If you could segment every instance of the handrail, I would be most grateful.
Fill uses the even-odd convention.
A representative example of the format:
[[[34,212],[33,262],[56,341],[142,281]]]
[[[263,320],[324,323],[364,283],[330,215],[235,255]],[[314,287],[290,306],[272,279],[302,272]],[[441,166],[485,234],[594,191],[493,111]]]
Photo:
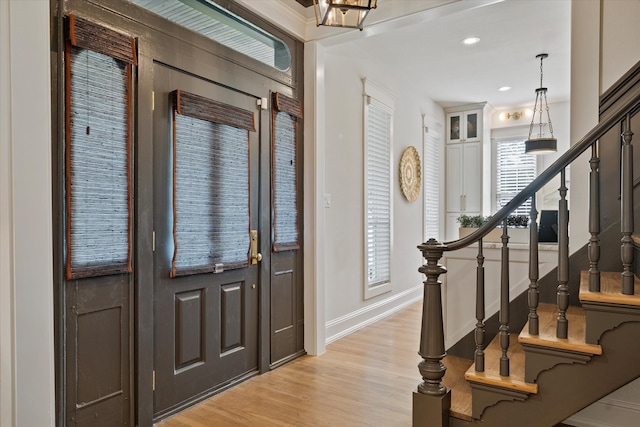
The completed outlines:
[[[502,208],[477,230],[471,234],[457,240],[442,243],[438,248],[444,251],[452,251],[466,247],[482,239],[500,223],[512,212],[530,198],[553,178],[577,158],[607,132],[626,115],[640,103],[640,91],[627,102],[618,107],[603,119],[577,143],[571,147],[552,164]]]

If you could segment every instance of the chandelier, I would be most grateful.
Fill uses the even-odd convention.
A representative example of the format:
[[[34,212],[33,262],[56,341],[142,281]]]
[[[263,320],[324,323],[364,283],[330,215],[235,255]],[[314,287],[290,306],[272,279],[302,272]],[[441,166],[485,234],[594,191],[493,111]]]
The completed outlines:
[[[377,0],[313,0],[317,26],[330,26],[352,28],[359,28],[362,32],[364,19],[366,18],[370,10],[377,8]]]

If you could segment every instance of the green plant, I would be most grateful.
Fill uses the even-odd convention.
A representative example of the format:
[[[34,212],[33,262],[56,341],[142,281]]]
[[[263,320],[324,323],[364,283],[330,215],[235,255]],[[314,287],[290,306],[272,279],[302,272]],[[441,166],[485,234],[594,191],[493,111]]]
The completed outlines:
[[[460,227],[465,228],[478,228],[487,222],[488,222],[491,217],[489,216],[485,217],[480,215],[473,216],[463,215],[458,216],[457,221],[460,225]]]
[[[509,227],[524,228],[528,226],[529,222],[529,217],[525,215],[510,215],[507,219],[507,226]]]
[[[483,216],[479,215],[471,216],[462,214],[458,217],[457,221],[462,228],[479,228],[491,219],[491,216]],[[507,217],[507,226],[514,228],[526,228],[529,223],[529,217],[525,215],[511,215]],[[499,226],[503,225],[501,223]]]

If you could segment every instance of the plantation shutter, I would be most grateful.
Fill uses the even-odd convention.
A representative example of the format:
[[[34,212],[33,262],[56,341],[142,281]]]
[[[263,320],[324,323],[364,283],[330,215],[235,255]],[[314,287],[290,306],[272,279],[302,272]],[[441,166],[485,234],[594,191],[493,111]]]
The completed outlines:
[[[387,106],[369,96],[366,148],[366,204],[367,274],[368,286],[371,288],[390,281],[391,259],[391,127],[392,115]]]
[[[297,119],[302,117],[302,109],[300,101],[286,96],[280,93],[273,93],[272,119],[273,137],[272,147],[273,151],[272,160],[273,222],[273,252],[299,249],[298,195],[297,180],[298,159],[297,152],[297,134],[298,126]]]
[[[525,144],[523,139],[510,139],[508,140],[499,140],[496,144],[496,207],[499,209],[506,205],[510,200],[535,179],[536,173],[536,155],[525,154]],[[531,202],[529,198],[525,203],[516,209],[512,215],[522,215],[529,216],[531,206]]]
[[[171,277],[228,270],[249,266],[250,229],[249,171],[249,131],[255,131],[253,112],[211,100],[200,96],[177,90],[172,93],[173,103],[173,221],[174,252],[172,262]]]
[[[432,132],[426,132],[424,143],[424,157],[423,161],[424,167],[423,173],[424,179],[424,213],[424,218],[425,242],[430,238],[434,238],[439,241],[440,208],[439,198],[440,184],[440,155],[439,138]]]
[[[66,278],[73,279],[131,272],[131,235],[132,217],[131,197],[131,83],[132,67],[136,62],[135,39],[70,14],[66,21],[67,40],[65,53],[66,87],[65,129],[66,253]]]

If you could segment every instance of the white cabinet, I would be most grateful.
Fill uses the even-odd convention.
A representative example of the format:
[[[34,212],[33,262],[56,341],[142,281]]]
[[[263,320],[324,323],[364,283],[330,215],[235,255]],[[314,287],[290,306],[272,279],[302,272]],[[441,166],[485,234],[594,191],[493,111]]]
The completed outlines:
[[[450,112],[447,115],[445,175],[446,179],[445,214],[445,241],[458,240],[458,231],[459,225],[456,220],[461,215],[473,216],[482,214],[483,190],[483,132],[483,109],[470,109],[469,110]]]
[[[481,210],[482,193],[481,166],[480,160],[482,155],[480,143],[478,142],[471,143],[449,144],[446,148],[446,208],[447,212],[457,212],[478,215]]]
[[[465,142],[478,142],[482,140],[482,112],[481,108],[476,110],[464,111],[447,114],[447,141],[450,143]]]

